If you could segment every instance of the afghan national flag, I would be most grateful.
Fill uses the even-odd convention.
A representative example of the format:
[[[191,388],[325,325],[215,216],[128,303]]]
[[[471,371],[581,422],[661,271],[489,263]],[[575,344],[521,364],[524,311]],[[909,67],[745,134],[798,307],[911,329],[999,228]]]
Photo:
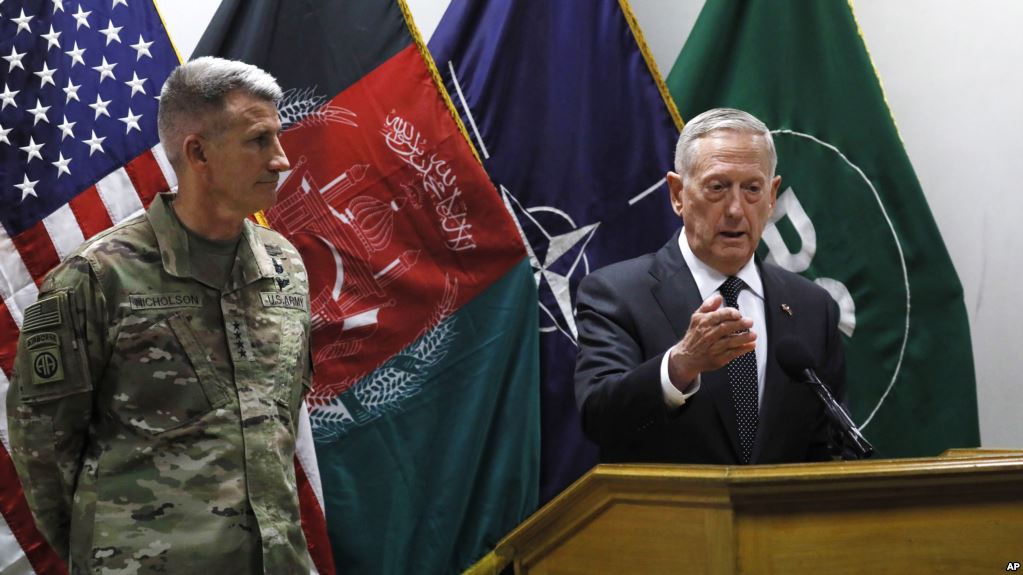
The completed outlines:
[[[783,179],[774,216],[764,234],[759,253],[780,266],[807,276],[829,291],[839,304],[848,360],[848,397],[855,419],[882,457],[932,455],[951,447],[978,445],[979,435],[973,360],[962,288],[898,134],[851,9],[846,2],[799,2],[792,0],[724,0],[706,3],[667,81],[672,94],[683,114],[694,115],[712,107],[728,106],[751,111],[772,129],[779,156],[778,172]]]
[[[228,2],[220,7],[196,52],[245,60],[274,73],[287,92],[279,107],[284,127],[282,142],[291,163],[275,204],[266,214],[269,224],[300,247],[310,274],[313,323],[314,389],[308,397],[333,554],[339,573],[434,573],[458,571],[471,564],[536,507],[539,439],[536,291],[523,243],[499,195],[476,158],[432,72],[432,64],[411,28],[404,3],[389,0]]]
[[[454,0],[430,41],[430,49],[482,154],[487,171],[498,184],[527,243],[532,268],[539,290],[542,390],[542,446],[541,499],[547,501],[593,465],[597,459],[596,448],[583,437],[573,389],[577,336],[574,314],[576,286],[583,276],[598,267],[658,249],[680,225],[669,204],[664,175],[671,168],[674,145],[681,125],[632,17],[626,1]]]

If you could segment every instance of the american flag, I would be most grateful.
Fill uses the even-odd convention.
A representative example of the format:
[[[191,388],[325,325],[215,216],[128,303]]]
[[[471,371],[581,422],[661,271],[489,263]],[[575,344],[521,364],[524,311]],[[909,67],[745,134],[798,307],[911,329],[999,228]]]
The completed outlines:
[[[179,60],[152,0],[0,0],[0,297],[0,544],[0,573],[62,573],[65,568],[36,529],[9,455],[5,400],[24,310],[37,299],[38,287],[48,271],[90,237],[146,208],[156,195],[176,185],[176,179],[157,138],[157,111],[160,88]],[[312,501],[308,482],[320,491],[311,441],[300,442],[309,448],[301,452],[299,474],[309,478],[301,487],[304,511],[312,505],[322,510],[322,501]]]

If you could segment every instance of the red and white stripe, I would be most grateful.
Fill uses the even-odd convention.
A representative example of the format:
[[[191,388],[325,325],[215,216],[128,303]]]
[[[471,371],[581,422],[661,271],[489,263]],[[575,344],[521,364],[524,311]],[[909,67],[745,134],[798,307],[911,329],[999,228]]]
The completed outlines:
[[[308,410],[304,401],[300,413],[296,443],[295,466],[301,515],[301,522],[313,563],[313,574],[329,575],[335,572],[324,512],[325,507],[322,485],[319,474]]]
[[[0,230],[0,294],[15,321],[20,325],[24,307],[34,301],[37,291],[31,286],[40,284],[48,271],[78,247],[81,243],[114,224],[140,213],[157,194],[176,186],[176,178],[170,169],[161,146],[157,145],[106,176],[31,228],[12,238]]]
[[[38,288],[47,272],[79,247],[83,242],[115,224],[142,212],[158,194],[176,186],[177,179],[160,144],[100,180],[34,226],[11,238],[0,225],[0,395],[0,543],[0,573],[66,573],[66,569],[36,528],[9,455],[6,411],[6,396],[24,310],[38,298]],[[323,493],[318,474],[308,414],[303,405],[295,458],[303,525],[315,565],[313,573],[332,574],[334,570],[324,515]]]

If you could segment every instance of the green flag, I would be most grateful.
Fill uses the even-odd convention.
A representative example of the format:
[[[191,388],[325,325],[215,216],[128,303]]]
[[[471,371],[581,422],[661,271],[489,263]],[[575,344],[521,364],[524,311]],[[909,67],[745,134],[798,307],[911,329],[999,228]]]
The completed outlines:
[[[960,283],[904,149],[850,6],[838,1],[723,0],[707,2],[669,76],[668,87],[685,119],[713,107],[743,108],[763,120],[773,132],[779,158],[778,171],[783,179],[775,212],[758,253],[767,260],[811,278],[830,292],[840,306],[848,360],[847,400],[854,418],[882,457],[935,455],[948,448],[979,445],[975,379],[968,323]]]

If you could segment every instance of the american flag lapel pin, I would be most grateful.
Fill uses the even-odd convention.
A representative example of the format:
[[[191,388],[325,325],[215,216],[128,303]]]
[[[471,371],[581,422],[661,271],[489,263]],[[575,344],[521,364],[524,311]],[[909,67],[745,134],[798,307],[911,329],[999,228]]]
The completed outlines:
[[[793,316],[793,312],[791,308],[788,304],[783,303],[779,306],[783,312],[789,316]]]

